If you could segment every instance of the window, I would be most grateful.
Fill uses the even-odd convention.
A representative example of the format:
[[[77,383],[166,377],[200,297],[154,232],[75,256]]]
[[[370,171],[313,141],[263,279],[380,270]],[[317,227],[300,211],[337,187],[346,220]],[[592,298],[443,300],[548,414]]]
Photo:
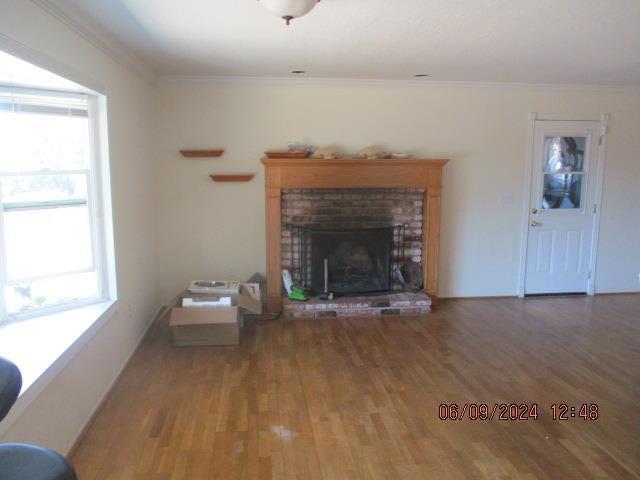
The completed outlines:
[[[543,179],[544,192],[541,205],[542,209],[582,209],[583,184],[585,184],[585,153],[587,145],[587,137],[555,136],[545,136],[545,161]]]
[[[104,267],[102,259],[103,243],[100,214],[100,194],[98,178],[97,117],[97,99],[87,94],[43,90],[0,85],[0,251],[0,321],[9,321],[43,314],[103,300],[106,290]]]

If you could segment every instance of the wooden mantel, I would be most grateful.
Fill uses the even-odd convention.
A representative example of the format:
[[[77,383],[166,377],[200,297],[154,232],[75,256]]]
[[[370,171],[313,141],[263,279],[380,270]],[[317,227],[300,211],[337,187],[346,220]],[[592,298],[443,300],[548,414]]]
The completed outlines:
[[[265,169],[267,274],[267,308],[270,313],[280,312],[282,308],[281,253],[281,189],[291,188],[426,188],[423,218],[423,244],[424,282],[426,292],[436,301],[438,290],[438,257],[440,230],[440,217],[442,182],[442,167],[449,161],[441,159],[376,159],[372,160],[352,158],[334,160],[262,158]]]

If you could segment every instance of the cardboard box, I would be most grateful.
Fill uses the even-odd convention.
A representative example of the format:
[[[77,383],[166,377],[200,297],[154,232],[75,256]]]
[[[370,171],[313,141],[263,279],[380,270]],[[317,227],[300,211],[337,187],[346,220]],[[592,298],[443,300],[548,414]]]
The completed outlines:
[[[236,295],[199,295],[190,293],[186,291],[180,295],[171,310],[169,324],[171,328],[175,346],[181,346],[239,345],[242,316],[246,311],[258,314],[262,313],[262,304],[259,284],[245,283],[240,285],[240,293]],[[217,300],[221,297],[231,297],[231,307],[182,307],[182,300],[185,296],[201,301]]]

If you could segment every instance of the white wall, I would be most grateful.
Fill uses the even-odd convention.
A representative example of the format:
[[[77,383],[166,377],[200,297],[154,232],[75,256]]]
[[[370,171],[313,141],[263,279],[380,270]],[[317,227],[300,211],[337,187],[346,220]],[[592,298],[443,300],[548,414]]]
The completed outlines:
[[[640,94],[557,89],[435,87],[431,88],[366,87],[326,85],[231,84],[171,81],[161,82],[157,94],[156,161],[159,253],[158,258],[162,298],[165,302],[195,277],[244,279],[256,271],[265,271],[264,197],[264,171],[259,159],[265,149],[286,147],[289,141],[302,141],[321,146],[333,144],[353,154],[366,145],[379,144],[394,150],[412,150],[426,157],[452,159],[445,168],[440,279],[440,296],[516,295],[520,253],[524,167],[527,152],[528,118],[530,112],[573,114],[611,113],[596,288],[598,292],[639,291],[640,189]],[[252,183],[223,185],[210,183],[209,172],[257,172]],[[227,153],[220,159],[184,159],[178,155],[179,148],[225,147]],[[514,201],[510,206],[497,203],[500,193],[512,194]]]
[[[0,0],[0,34],[28,48],[38,51],[53,61],[94,79],[106,86],[108,96],[111,172],[115,242],[119,298],[118,313],[108,321],[14,422],[2,437],[2,441],[23,441],[41,444],[65,453],[70,448],[135,347],[158,307],[155,278],[155,258],[153,228],[155,207],[153,199],[152,156],[150,149],[152,145],[153,88],[31,2],[24,0]]]

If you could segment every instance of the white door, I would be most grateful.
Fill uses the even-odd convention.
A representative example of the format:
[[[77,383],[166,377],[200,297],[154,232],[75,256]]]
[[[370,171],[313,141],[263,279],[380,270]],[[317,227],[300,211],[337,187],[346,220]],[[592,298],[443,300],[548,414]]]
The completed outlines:
[[[525,295],[569,293],[587,293],[589,280],[594,227],[596,178],[601,123],[588,121],[535,121],[532,178],[524,291]]]

